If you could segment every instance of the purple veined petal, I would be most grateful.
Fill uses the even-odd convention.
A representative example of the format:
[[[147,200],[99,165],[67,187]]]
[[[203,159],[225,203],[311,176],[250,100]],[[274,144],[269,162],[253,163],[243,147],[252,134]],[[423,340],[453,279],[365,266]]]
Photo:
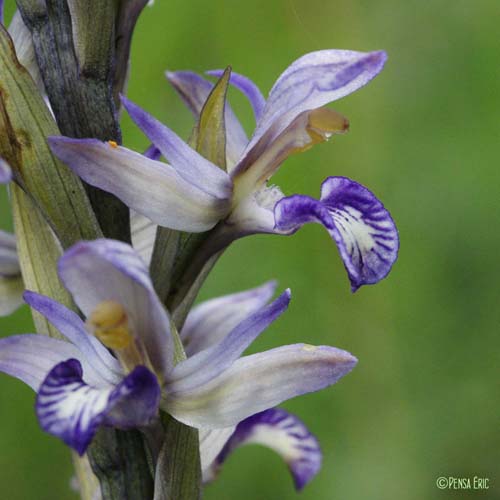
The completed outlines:
[[[260,121],[265,105],[266,101],[257,85],[252,80],[245,76],[234,72],[231,72],[230,83],[247,97],[252,107],[256,122]],[[206,74],[220,78],[223,74],[225,70],[212,70],[206,72]]]
[[[197,119],[214,85],[212,83],[193,72],[186,71],[168,72],[167,70],[166,75],[167,79],[178,93],[186,105]],[[239,160],[243,151],[248,143],[248,138],[241,124],[235,115],[228,102],[226,102],[225,114],[226,130],[226,152],[228,169],[230,170]]]
[[[296,195],[282,199],[275,208],[276,231],[288,234],[294,232],[307,222],[316,222],[322,224],[336,243],[351,282],[352,290],[356,291],[362,285],[376,283],[387,276],[397,258],[399,246],[399,241],[397,229],[389,213],[378,199],[367,188],[345,177],[329,177],[322,185],[320,201],[301,195]]]
[[[202,474],[204,483],[211,481],[213,478],[213,469],[212,465],[214,461],[226,444],[228,440],[234,432],[236,427],[232,425],[231,427],[219,429],[200,429],[199,432],[200,457]]]
[[[141,108],[131,101],[122,96],[121,100],[128,113],[136,124],[153,143],[181,177],[194,186],[221,200],[228,199],[232,192],[232,182],[230,178],[225,172],[198,153],[172,131]]]
[[[20,275],[21,271],[17,253],[16,238],[14,234],[1,230],[0,231],[0,276],[5,277],[15,277]]]
[[[212,477],[217,474],[218,470],[233,451],[241,446],[249,444],[258,444],[268,447],[280,455],[287,465],[292,475],[296,489],[299,491],[314,478],[321,468],[322,458],[322,452],[318,441],[299,418],[282,409],[273,408],[249,417],[238,424],[234,433],[230,438],[212,465],[211,469]]]
[[[187,392],[207,383],[218,376],[230,367],[256,338],[287,309],[291,298],[291,293],[289,288],[274,301],[246,317],[236,326],[218,343],[193,355],[186,360],[176,365],[167,383],[167,391],[178,392]]]
[[[198,305],[190,311],[180,335],[188,358],[198,352],[214,345],[221,341],[239,324],[247,317],[264,307],[274,294],[277,285],[276,281],[270,281],[259,287],[209,300]]]
[[[24,299],[29,306],[41,314],[62,334],[73,344],[78,348],[86,360],[105,381],[111,384],[116,384],[122,377],[122,369],[117,359],[113,357],[110,353],[100,342],[97,338],[87,332],[84,324],[80,317],[75,313],[56,301],[46,296],[27,290],[24,294]]]
[[[0,0],[0,23],[4,24],[4,1],[2,0]]]
[[[5,184],[9,183],[12,179],[12,173],[11,169],[9,165],[4,159],[0,157],[0,184]]]
[[[296,344],[282,347],[238,359],[226,370],[214,379],[190,391],[167,392],[162,403],[163,408],[178,420],[193,427],[218,428],[229,427],[256,413],[277,405],[284,401],[303,394],[320,390],[333,384],[353,369],[358,360],[346,351],[326,346],[313,346],[302,344]]]
[[[149,219],[135,211],[131,211],[130,216],[131,232],[131,236],[133,247],[139,254],[146,264],[149,264],[151,260],[157,229],[157,225]]]
[[[93,139],[73,139],[62,137],[50,137],[49,143],[53,152],[87,183],[114,194],[128,206],[160,225],[173,229],[194,232],[207,231],[228,213],[230,202],[226,198],[226,187],[216,196],[189,183],[169,165],[148,159],[144,156],[120,146],[112,145]]]
[[[271,90],[261,118],[244,154],[248,152],[266,135],[266,145],[279,134],[300,114],[305,111],[318,108],[352,93],[365,85],[381,71],[387,59],[385,52],[381,51],[366,53],[344,50],[321,50],[304,55],[289,66],[278,79]]]
[[[82,365],[85,373],[85,380],[90,384],[101,387],[108,385],[86,360],[82,353],[71,343],[41,335],[31,334],[25,334],[7,337],[0,339],[0,371],[19,379],[37,391],[51,369],[56,365],[69,358],[78,359]]]
[[[139,344],[144,346],[156,373],[163,375],[171,370],[173,363],[173,343],[171,335],[169,318],[154,290],[146,265],[137,253],[127,244],[112,240],[101,239],[90,242],[80,242],[69,249],[60,259],[58,268],[60,278],[85,316],[89,316],[102,301],[115,301],[125,309],[131,332]]]
[[[116,386],[96,388],[83,382],[83,372],[80,364],[75,358],[57,364],[48,374],[38,392],[36,402],[36,411],[38,419],[43,430],[61,439],[81,455],[85,452],[100,425],[106,424],[125,429],[146,425],[157,415],[160,390],[156,377],[143,366],[138,366]]]

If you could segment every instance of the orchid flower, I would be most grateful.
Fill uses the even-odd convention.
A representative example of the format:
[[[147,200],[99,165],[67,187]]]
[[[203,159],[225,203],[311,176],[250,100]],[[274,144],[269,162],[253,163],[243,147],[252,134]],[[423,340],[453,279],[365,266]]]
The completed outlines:
[[[278,408],[271,408],[243,420],[235,426],[213,430],[200,429],[200,453],[204,483],[213,482],[228,456],[238,447],[252,443],[264,445],[279,454],[287,464],[293,477],[296,488],[300,490],[319,472],[322,456],[318,441],[309,431],[303,422],[296,416]],[[276,290],[276,282],[272,281],[257,288],[209,300],[193,308],[188,317],[181,333],[181,337],[188,357],[214,345],[230,333],[238,324],[254,315],[268,303]]]
[[[386,60],[385,52],[365,53],[341,50],[323,50],[307,54],[297,60],[280,75],[266,101],[256,85],[247,78],[233,73],[230,81],[250,99],[256,119],[256,127],[250,141],[229,105],[225,110],[227,172],[199,154],[167,127],[126,98],[121,100],[132,118],[170,164],[165,164],[116,145],[91,139],[75,139],[55,137],[49,139],[53,152],[86,182],[114,194],[130,207],[155,223],[169,228],[191,232],[204,232],[218,225],[212,253],[216,252],[238,237],[255,233],[292,234],[307,222],[318,222],[324,226],[336,244],[354,290],[365,284],[376,283],[387,275],[396,259],[399,245],[397,230],[389,213],[373,193],[355,181],[342,177],[330,177],[323,182],[320,200],[301,195],[285,197],[278,187],[267,186],[267,182],[289,155],[303,151],[347,129],[347,119],[324,106],[361,88],[381,71]],[[197,117],[214,85],[192,72],[167,73],[168,78]]]
[[[29,291],[23,294],[27,303],[51,322],[69,342],[39,335],[25,334],[0,339],[0,370],[22,380],[37,392],[36,411],[41,427],[81,453],[85,451],[97,429],[103,425],[121,428],[144,427],[155,421],[160,407],[178,420],[207,434],[212,431],[229,438],[238,422],[298,395],[319,390],[333,384],[353,368],[358,360],[346,352],[332,347],[301,344],[289,345],[242,357],[242,353],[263,330],[286,310],[291,297],[288,290],[266,306],[272,284],[244,296],[244,307],[231,308],[234,298],[219,299],[219,303],[227,305],[218,330],[208,343],[201,335],[208,332],[203,312],[214,308],[214,303],[196,308],[180,335],[190,356],[174,366],[171,320],[154,291],[145,263],[128,244],[103,239],[77,243],[61,257],[58,267],[59,276],[85,317],[85,323],[78,315],[52,299]],[[212,453],[218,453],[221,447],[211,447]]]

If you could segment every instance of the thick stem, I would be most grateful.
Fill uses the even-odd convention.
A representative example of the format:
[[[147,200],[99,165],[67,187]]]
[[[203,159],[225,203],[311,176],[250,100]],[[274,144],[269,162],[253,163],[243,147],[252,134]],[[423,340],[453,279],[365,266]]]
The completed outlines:
[[[32,0],[18,0],[18,5],[25,23],[32,33],[34,48],[45,88],[60,130],[63,135],[78,138],[90,137],[121,142],[121,133],[115,114],[112,91],[112,76],[111,68],[114,45],[114,2],[92,2],[95,6],[92,10],[93,22],[85,25],[87,29],[92,29],[94,43],[99,45],[100,51],[94,46],[87,49],[91,53],[86,60],[85,45],[79,52],[81,61],[78,60],[73,40],[73,29],[71,15],[66,0],[46,0],[46,6]],[[87,191],[92,205],[105,236],[130,242],[130,230],[129,213],[127,207],[114,196],[87,185]],[[90,42],[92,36],[83,37],[81,24],[80,29],[76,30],[82,41]]]

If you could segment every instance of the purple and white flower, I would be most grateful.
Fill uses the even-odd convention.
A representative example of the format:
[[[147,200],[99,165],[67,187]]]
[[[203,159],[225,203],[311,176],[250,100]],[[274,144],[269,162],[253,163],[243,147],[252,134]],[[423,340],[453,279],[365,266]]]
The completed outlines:
[[[385,52],[365,53],[341,50],[323,50],[308,54],[298,59],[281,74],[265,100],[256,85],[247,78],[233,73],[230,81],[247,96],[253,107],[257,125],[250,141],[229,105],[225,109],[227,173],[191,148],[172,131],[129,100],[123,98],[123,103],[132,118],[166,159],[169,165],[141,155],[125,148],[91,139],[79,140],[54,136],[50,141],[53,152],[86,182],[114,194],[133,209],[157,224],[174,229],[191,232],[207,231],[218,224],[211,251],[216,252],[241,236],[257,233],[292,234],[304,223],[317,222],[324,225],[338,247],[354,290],[365,284],[375,283],[387,275],[397,257],[399,242],[396,227],[389,213],[373,193],[354,181],[339,177],[330,177],[324,182],[319,200],[303,196],[285,197],[279,188],[266,184],[286,158],[347,129],[347,120],[336,112],[323,106],[357,90],[366,84],[382,70],[386,60]],[[192,72],[166,73],[169,80],[197,117],[214,85]],[[212,71],[212,75],[219,76],[221,71]]]
[[[170,318],[154,291],[145,263],[128,244],[105,239],[76,244],[61,257],[58,268],[59,276],[85,317],[85,323],[78,315],[52,299],[33,292],[25,292],[25,301],[55,326],[69,342],[30,333],[0,339],[0,370],[24,381],[37,392],[36,411],[42,428],[61,439],[80,453],[84,452],[99,426],[108,425],[120,428],[143,427],[155,420],[160,407],[178,420],[208,433],[214,430],[228,438],[239,423],[250,416],[273,407],[288,399],[332,385],[355,366],[356,358],[344,351],[332,347],[301,344],[289,345],[242,357],[249,344],[286,310],[290,300],[290,291],[286,291],[267,305],[274,290],[274,284],[267,284],[257,289],[211,301],[194,309],[181,334],[190,357],[174,366],[173,341]],[[216,330],[210,340],[204,338],[214,325]],[[225,441],[218,448],[210,447],[215,458]]]
[[[201,451],[203,478],[204,482],[210,482],[216,479],[221,467],[228,457],[235,449],[248,444],[258,444],[270,448],[281,456],[287,465],[293,478],[296,489],[300,491],[320,471],[322,460],[322,453],[318,440],[298,417],[279,408],[272,408],[247,418],[238,424],[230,437],[226,440],[221,450],[208,466],[204,462],[208,454],[205,450],[207,441],[201,441]]]

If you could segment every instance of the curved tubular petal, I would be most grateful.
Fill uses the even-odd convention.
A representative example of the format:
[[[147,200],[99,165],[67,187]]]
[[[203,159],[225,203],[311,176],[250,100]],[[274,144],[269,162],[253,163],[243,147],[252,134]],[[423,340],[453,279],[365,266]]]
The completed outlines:
[[[4,159],[0,157],[0,184],[5,184],[9,183],[12,179],[12,173],[11,169],[9,165]]]
[[[277,285],[275,281],[270,281],[259,287],[206,301],[196,306],[190,311],[180,335],[188,358],[198,352],[218,343],[224,338],[243,320],[260,309],[270,300],[274,293]]]
[[[389,213],[378,199],[367,188],[345,177],[329,177],[322,185],[320,202],[308,196],[296,195],[282,199],[275,207],[276,230],[285,234],[291,234],[307,222],[316,222],[322,224],[336,243],[351,283],[352,291],[356,291],[362,285],[376,283],[387,276],[397,258],[399,243],[397,229]]]
[[[226,199],[230,197],[232,192],[232,182],[229,176],[217,166],[212,163],[197,152],[167,127],[134,103],[122,96],[121,101],[132,119],[143,132],[153,143],[181,177],[194,186],[219,199]]]
[[[286,310],[290,302],[291,294],[289,288],[269,305],[248,316],[240,323],[224,338],[218,343],[211,347],[197,353],[176,365],[168,381],[167,391],[178,392],[185,392],[195,389],[201,385],[206,384],[226,370],[264,330]]]
[[[209,482],[214,479],[214,469],[212,465],[215,459],[219,454],[235,430],[235,426],[231,426],[231,427],[219,429],[199,429],[200,455],[203,483]]]
[[[173,363],[173,344],[170,328],[169,318],[155,292],[149,276],[146,264],[129,245],[114,240],[101,239],[90,242],[80,242],[69,249],[60,259],[58,268],[60,278],[73,297],[78,306],[86,316],[90,315],[99,303],[106,301],[114,301],[122,305],[127,314],[130,329],[139,344],[144,346],[156,373],[164,375],[171,370]]]
[[[74,345],[76,346],[85,357],[87,361],[105,381],[111,384],[117,383],[121,379],[122,371],[120,364],[100,342],[97,338],[87,332],[84,323],[78,315],[61,304],[46,296],[27,290],[24,294],[24,298],[27,304],[41,314]]]
[[[178,93],[186,105],[197,119],[214,85],[210,82],[195,73],[187,71],[180,71],[176,72],[166,72],[167,79]],[[235,165],[239,160],[243,151],[248,143],[248,138],[241,124],[232,110],[228,102],[226,102],[225,112],[226,134],[226,148],[227,164],[229,168]]]
[[[140,365],[126,377],[115,387],[96,388],[84,382],[82,368],[77,359],[70,359],[55,366],[46,377],[38,392],[36,402],[36,411],[38,419],[43,430],[61,439],[81,455],[85,452],[100,425],[105,424],[124,429],[147,425],[157,413],[160,390],[155,376],[144,367]]]
[[[301,113],[307,110],[318,108],[352,93],[365,85],[381,71],[387,58],[385,52],[381,51],[366,53],[344,50],[321,50],[304,55],[289,66],[278,79],[271,90],[261,118],[244,154],[248,152],[266,135],[265,143],[267,144],[278,135]]]
[[[244,357],[234,362],[231,367],[214,379],[192,390],[167,393],[162,403],[165,409],[179,421],[194,427],[219,428],[228,427],[236,424],[247,417],[291,398],[307,393],[317,391],[335,383],[355,366],[357,360],[349,353],[332,347],[295,344]]]
[[[238,424],[234,433],[230,438],[212,465],[211,470],[213,477],[231,453],[238,447],[249,444],[258,444],[268,447],[280,455],[288,466],[293,478],[295,486],[298,491],[302,490],[306,484],[310,482],[320,470],[322,461],[322,452],[318,441],[299,418],[282,409],[273,408],[249,417]]]
[[[155,241],[157,229],[157,225],[149,219],[135,211],[131,211],[130,216],[131,232],[131,236],[133,247],[139,254],[146,264],[150,264]]]
[[[160,225],[174,229],[191,232],[207,231],[226,215],[229,208],[229,200],[224,198],[225,189],[215,197],[207,191],[188,182],[169,165],[151,160],[144,156],[120,146],[115,147],[94,139],[73,139],[62,137],[50,137],[49,143],[53,152],[87,183],[114,194],[130,207]]]
[[[31,334],[24,334],[7,337],[0,339],[0,371],[19,379],[36,391],[52,368],[59,363],[70,358],[78,359],[83,366],[86,381],[94,385],[102,386],[104,382],[99,375],[76,347],[68,342],[41,335]]]
[[[266,103],[265,99],[257,85],[252,80],[245,76],[231,71],[230,83],[236,88],[242,92],[249,101],[253,110],[256,122],[260,120]],[[206,74],[220,78],[224,72],[224,70],[211,70],[206,72]]]

